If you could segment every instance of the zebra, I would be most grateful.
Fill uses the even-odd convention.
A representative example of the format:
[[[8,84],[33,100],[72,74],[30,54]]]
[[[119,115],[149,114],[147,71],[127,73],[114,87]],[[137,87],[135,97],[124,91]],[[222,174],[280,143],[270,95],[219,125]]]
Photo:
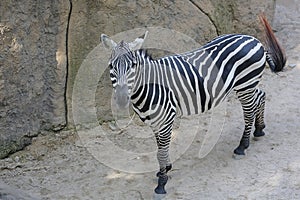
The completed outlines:
[[[187,115],[199,114],[211,109],[223,101],[233,89],[242,105],[245,125],[244,131],[238,146],[234,151],[235,155],[245,155],[245,151],[249,146],[250,135],[253,123],[255,128],[253,133],[256,138],[266,135],[263,130],[265,126],[264,119],[265,93],[257,87],[267,63],[272,71],[276,73],[282,71],[286,62],[286,56],[284,51],[280,46],[265,16],[259,16],[264,28],[266,47],[257,39],[253,36],[241,34],[229,34],[220,36],[216,38],[199,48],[185,53],[167,56],[155,60],[141,47],[148,33],[130,43],[122,42],[116,43],[108,36],[102,33],[101,40],[105,47],[112,50],[111,56],[109,60],[110,76],[114,92],[121,107],[128,107],[131,101],[134,110],[142,120],[152,128],[157,142],[157,157],[159,165],[158,178],[158,184],[154,192],[161,195],[166,193],[165,186],[168,180],[167,172],[172,168],[169,157],[169,148],[173,123],[176,114]]]

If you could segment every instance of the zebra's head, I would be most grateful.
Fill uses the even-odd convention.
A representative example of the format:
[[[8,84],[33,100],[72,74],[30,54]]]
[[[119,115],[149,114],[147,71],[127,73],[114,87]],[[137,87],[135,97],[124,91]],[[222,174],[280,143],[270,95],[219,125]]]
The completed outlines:
[[[111,78],[114,93],[113,95],[116,101],[117,107],[121,109],[128,108],[130,101],[131,92],[134,84],[135,76],[135,67],[137,63],[136,57],[134,51],[140,49],[146,37],[148,32],[146,32],[142,38],[136,38],[133,42],[127,43],[123,41],[119,43],[114,42],[110,37],[104,34],[101,35],[101,40],[105,47],[106,48],[112,50],[111,56],[109,60],[110,72],[110,80]]]

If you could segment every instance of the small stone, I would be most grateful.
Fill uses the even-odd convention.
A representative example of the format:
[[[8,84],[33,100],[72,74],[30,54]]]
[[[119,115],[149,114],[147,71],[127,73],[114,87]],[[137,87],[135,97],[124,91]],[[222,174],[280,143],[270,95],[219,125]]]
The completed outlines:
[[[296,64],[290,64],[288,65],[291,69],[292,68],[296,67]]]
[[[20,160],[19,156],[16,156],[14,159],[15,162],[19,162]]]

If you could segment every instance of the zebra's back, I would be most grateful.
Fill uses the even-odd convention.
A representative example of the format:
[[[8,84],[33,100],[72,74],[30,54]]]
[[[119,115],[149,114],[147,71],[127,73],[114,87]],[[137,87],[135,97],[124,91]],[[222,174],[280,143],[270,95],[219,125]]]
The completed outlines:
[[[191,51],[181,55],[185,58],[187,62],[192,64],[196,68],[203,80],[203,88],[205,92],[205,103],[203,111],[206,111],[218,105],[229,93],[232,89],[237,90],[244,90],[250,87],[255,87],[258,83],[263,72],[266,59],[265,56],[265,51],[260,41],[253,37],[248,35],[231,34],[217,37],[197,50]]]

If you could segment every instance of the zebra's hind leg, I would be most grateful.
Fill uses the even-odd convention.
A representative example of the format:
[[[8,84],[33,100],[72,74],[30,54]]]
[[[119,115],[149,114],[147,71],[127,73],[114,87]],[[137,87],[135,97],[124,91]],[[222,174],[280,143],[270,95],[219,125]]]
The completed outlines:
[[[265,92],[261,91],[262,90],[257,89],[257,93],[258,101],[256,114],[255,123],[255,130],[253,134],[254,136],[254,140],[259,140],[260,138],[261,137],[265,135],[264,131],[262,130],[265,128],[264,117],[265,99]]]
[[[239,158],[245,156],[245,150],[249,147],[250,141],[250,135],[253,123],[254,123],[254,119],[256,112],[257,105],[256,101],[257,97],[255,88],[253,88],[243,91],[237,92],[237,95],[242,105],[243,111],[244,116],[245,126],[242,138],[241,138],[239,146],[234,150],[234,156],[235,158]]]

